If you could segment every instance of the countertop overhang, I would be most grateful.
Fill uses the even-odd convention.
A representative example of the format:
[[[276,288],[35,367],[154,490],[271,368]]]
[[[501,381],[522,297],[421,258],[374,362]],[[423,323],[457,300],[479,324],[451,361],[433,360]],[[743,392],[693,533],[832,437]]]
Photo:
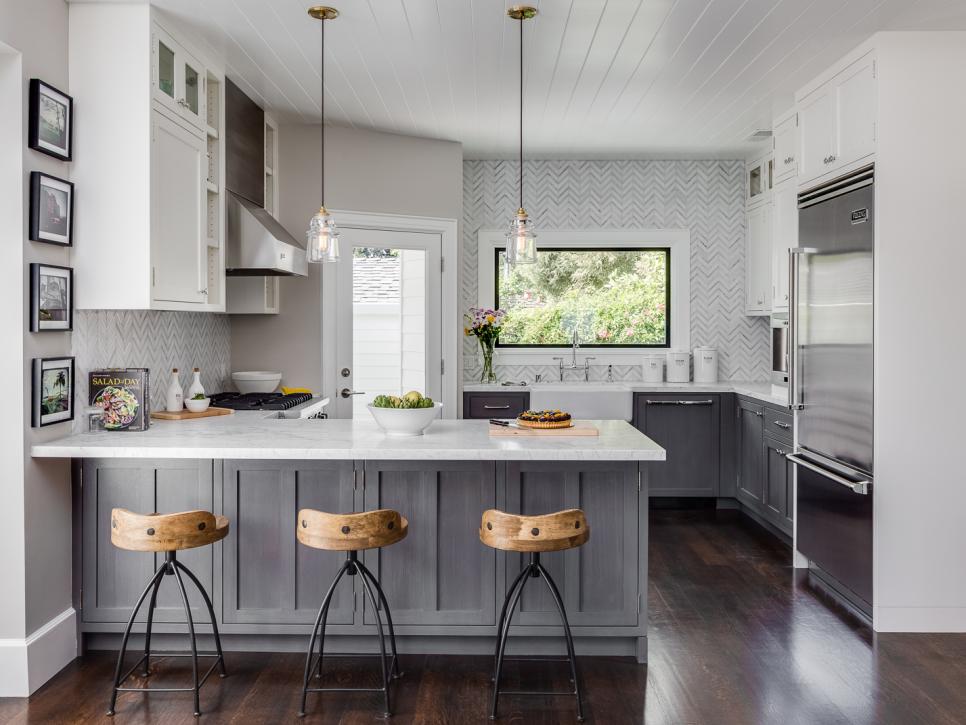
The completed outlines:
[[[94,432],[80,433],[32,446],[31,455],[37,458],[169,458],[192,459],[365,460],[642,461],[663,461],[666,457],[664,449],[626,422],[609,420],[591,421],[600,431],[599,437],[489,437],[487,420],[436,420],[422,437],[389,437],[371,420],[329,420],[268,418],[259,413],[237,413],[233,415],[185,421],[152,421],[151,429],[141,432]]]

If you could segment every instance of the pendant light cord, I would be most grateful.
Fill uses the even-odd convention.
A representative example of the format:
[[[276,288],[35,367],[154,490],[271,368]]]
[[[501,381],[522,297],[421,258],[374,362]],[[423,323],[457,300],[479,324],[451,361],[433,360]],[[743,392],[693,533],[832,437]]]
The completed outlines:
[[[524,209],[523,200],[523,30],[524,20],[522,16],[519,21],[519,205],[518,209]]]
[[[322,89],[322,97],[319,104],[322,114],[322,118],[319,124],[322,128],[322,163],[320,164],[322,181],[321,186],[321,192],[322,206],[325,207],[325,18],[322,21],[322,50],[321,57],[322,61],[319,65],[319,77],[321,81]]]

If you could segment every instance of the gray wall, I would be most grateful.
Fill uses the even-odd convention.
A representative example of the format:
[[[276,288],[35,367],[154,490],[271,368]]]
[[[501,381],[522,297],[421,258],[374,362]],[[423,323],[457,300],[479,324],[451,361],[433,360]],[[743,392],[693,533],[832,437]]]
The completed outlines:
[[[12,107],[4,97],[3,110],[14,112],[4,120],[0,161],[1,186],[7,198],[0,223],[0,260],[0,288],[3,299],[3,373],[18,372],[5,377],[16,391],[18,379],[25,381],[21,400],[7,411],[9,420],[3,424],[2,449],[5,471],[2,479],[3,505],[0,514],[0,565],[4,572],[4,589],[0,601],[0,638],[24,638],[71,606],[71,518],[68,467],[64,461],[34,461],[29,454],[30,445],[69,433],[69,422],[35,430],[30,425],[30,371],[32,358],[70,354],[70,333],[27,333],[29,262],[69,265],[68,249],[27,241],[27,208],[30,170],[39,170],[61,177],[69,177],[70,165],[26,148],[28,80],[36,76],[62,89],[67,89],[67,5],[61,0],[0,0],[0,41],[21,54],[22,100]],[[4,87],[16,71],[16,55],[3,53]],[[20,198],[12,198],[6,194],[13,177],[20,175]],[[14,139],[17,109],[22,123],[20,138]],[[19,207],[12,216],[7,213],[9,203]]]
[[[326,129],[326,207],[333,209],[461,219],[462,213],[462,155],[461,144],[344,128]],[[281,280],[281,313],[276,316],[233,316],[231,328],[231,363],[234,370],[266,369],[282,371],[284,384],[321,389],[321,289],[319,265],[310,265],[310,277]],[[279,135],[279,172],[280,222],[298,239],[302,241],[308,222],[320,205],[320,158],[319,127],[315,125],[282,126]]]
[[[750,318],[743,315],[744,261],[743,161],[621,161],[537,160],[524,162],[526,206],[539,234],[541,229],[632,228],[689,228],[691,232],[691,345],[715,345],[719,350],[719,377],[723,379],[766,381],[769,377],[770,357],[768,318]],[[477,232],[482,228],[504,228],[517,206],[518,163],[498,160],[467,160],[463,166],[463,207],[461,287],[460,308],[466,309],[477,304]],[[552,374],[552,368],[540,366],[496,366],[499,379],[532,380],[535,373]],[[466,338],[463,349],[464,381],[477,381],[479,374],[479,354],[473,338]],[[640,378],[640,365],[633,368],[615,365],[615,374],[624,379]],[[604,374],[596,369],[595,378]]]

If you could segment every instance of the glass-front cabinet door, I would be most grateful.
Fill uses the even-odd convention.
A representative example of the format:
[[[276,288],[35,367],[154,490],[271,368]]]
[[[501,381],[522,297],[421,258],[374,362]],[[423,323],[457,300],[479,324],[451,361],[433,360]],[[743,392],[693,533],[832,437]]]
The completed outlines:
[[[206,95],[204,87],[207,75],[203,65],[169,34],[158,25],[154,25],[152,36],[153,96],[156,101],[174,114],[200,130],[205,130],[206,120]]]

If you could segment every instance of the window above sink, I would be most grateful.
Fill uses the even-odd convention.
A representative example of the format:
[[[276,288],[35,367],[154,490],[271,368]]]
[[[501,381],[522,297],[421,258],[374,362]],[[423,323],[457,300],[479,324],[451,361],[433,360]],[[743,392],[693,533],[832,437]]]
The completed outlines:
[[[594,356],[595,364],[624,363],[653,349],[690,349],[690,231],[685,229],[643,229],[633,230],[538,231],[538,264],[518,267],[507,276],[503,266],[505,238],[502,230],[480,230],[478,237],[478,293],[480,307],[501,307],[509,313],[504,334],[498,344],[498,355],[503,364],[551,364],[553,356],[571,349],[576,328],[580,355]]]

